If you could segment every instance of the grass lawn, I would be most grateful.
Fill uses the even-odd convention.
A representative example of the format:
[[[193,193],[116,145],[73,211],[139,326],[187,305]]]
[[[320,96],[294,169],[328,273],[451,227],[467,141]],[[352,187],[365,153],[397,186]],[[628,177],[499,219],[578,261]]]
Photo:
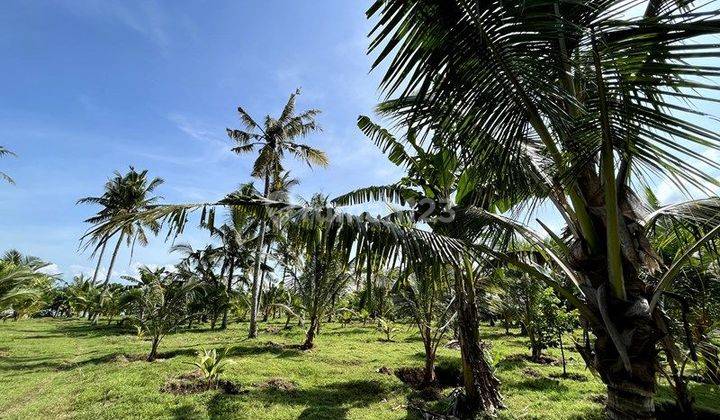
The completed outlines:
[[[370,326],[353,325],[345,327],[335,324],[324,325],[313,350],[304,352],[267,343],[299,344],[304,333],[298,326],[285,332],[280,324],[269,326],[281,332],[263,332],[257,340],[245,340],[247,324],[234,324],[226,331],[197,330],[170,335],[162,343],[160,349],[162,359],[152,363],[126,360],[118,355],[141,355],[149,350],[149,343],[113,326],[90,327],[86,321],[45,319],[1,323],[0,328],[0,419],[79,418],[87,419],[164,418],[202,419],[208,418],[285,419],[299,418],[354,419],[386,419],[417,418],[415,412],[407,408],[408,402],[417,399],[417,393],[394,376],[377,373],[380,367],[423,366],[422,344],[414,330],[402,326],[393,343],[380,341],[380,334]],[[561,372],[561,366],[532,364],[520,357],[529,353],[524,337],[503,335],[502,330],[484,327],[483,334],[490,344],[507,409],[500,413],[500,418],[602,418],[603,385],[587,371],[577,353],[569,352],[569,371],[577,375],[574,379],[556,378]],[[217,391],[188,395],[175,395],[159,391],[167,380],[194,369],[190,364],[199,348],[225,347],[236,346],[224,377],[238,384],[244,392],[230,396]],[[693,384],[692,390],[702,405],[720,404],[718,388]],[[441,348],[440,364],[459,364],[459,350]],[[268,381],[277,378],[291,383],[295,389],[278,389],[266,386]],[[550,355],[560,356],[554,349]],[[669,396],[665,389],[660,395]]]

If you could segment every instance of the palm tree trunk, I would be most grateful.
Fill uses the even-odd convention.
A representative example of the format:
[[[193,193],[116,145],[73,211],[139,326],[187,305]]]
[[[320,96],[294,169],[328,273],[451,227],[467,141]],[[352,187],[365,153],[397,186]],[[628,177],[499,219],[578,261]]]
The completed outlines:
[[[319,327],[318,322],[318,316],[314,314],[311,318],[310,326],[306,333],[306,337],[305,341],[301,346],[301,350],[308,350],[313,348],[314,344],[314,338],[316,334],[318,327]]]
[[[249,332],[248,334],[249,338],[257,338],[257,318],[259,307],[259,285],[261,265],[262,248],[264,244],[266,227],[264,221],[261,221],[259,234],[260,238],[256,251],[255,263],[255,267],[253,275],[252,292],[252,300],[250,318]],[[268,171],[265,176],[264,195],[266,198],[269,193],[270,175]]]
[[[655,386],[657,355],[656,344],[658,340],[658,332],[652,319],[627,315],[628,307],[610,307],[610,313],[617,315],[614,320],[620,335],[630,337],[630,341],[626,346],[630,370],[625,368],[620,355],[609,334],[603,330],[596,329],[595,333],[596,337],[594,348],[595,352],[593,363],[601,378],[606,385],[608,394],[606,409],[607,417],[611,419],[655,419],[654,395],[656,391]]]
[[[425,364],[423,378],[424,376],[424,385],[428,386],[435,382],[435,361],[436,355],[433,347],[432,338],[432,332],[428,322],[426,325],[421,327],[424,330],[422,335],[425,353]]]
[[[98,259],[95,270],[93,275],[92,282],[94,284],[96,284],[97,279],[101,263],[103,258],[107,243],[107,241],[104,241],[99,254]]]
[[[227,324],[228,314],[230,307],[230,298],[232,290],[232,281],[234,268],[234,264],[231,262],[229,266],[226,292],[228,296],[228,301],[224,311],[222,320],[221,329],[227,329]]]
[[[456,269],[454,279],[458,313],[458,323],[463,369],[463,379],[465,394],[462,399],[457,405],[457,415],[462,418],[474,418],[478,411],[493,412],[497,409],[502,407],[501,396],[499,392],[500,383],[494,375],[490,366],[484,356],[483,345],[479,336],[479,322],[475,300],[474,286],[470,280],[461,270]]]
[[[158,336],[154,336],[152,340],[151,349],[151,350],[146,360],[150,362],[154,361],[157,356],[157,351],[160,341],[160,337]]]
[[[262,298],[265,288],[265,284],[266,272],[263,270],[261,273],[259,291],[259,296]],[[263,309],[263,317],[262,322],[268,322],[269,313],[271,308],[269,306],[272,302],[267,301],[263,303],[266,305]],[[267,266],[268,256],[270,252],[271,243],[268,241],[265,254],[263,258],[263,265]],[[268,291],[270,288],[268,285]]]
[[[121,232],[120,234],[112,255],[107,275],[105,280],[103,284],[103,290],[106,288],[110,280],[115,261],[123,238],[123,233]]]

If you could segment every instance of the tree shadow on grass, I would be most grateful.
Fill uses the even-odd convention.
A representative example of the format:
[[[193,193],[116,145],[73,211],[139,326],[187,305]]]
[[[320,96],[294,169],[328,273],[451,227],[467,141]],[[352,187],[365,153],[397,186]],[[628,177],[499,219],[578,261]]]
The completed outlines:
[[[527,362],[525,355],[519,354],[514,354],[505,357],[497,362],[495,365],[496,369],[502,371],[506,371],[518,369],[525,366]]]
[[[109,363],[126,363],[146,360],[147,352],[128,353],[124,352],[113,352],[108,354],[99,355],[75,362],[70,362],[58,357],[21,357],[7,356],[0,358],[0,371],[24,371],[45,370],[67,371],[87,366],[99,365]],[[238,347],[231,349],[228,355],[238,357],[268,354],[273,354],[280,358],[297,356],[304,354],[300,350],[289,346],[281,348],[275,348],[267,346],[253,346],[251,347]],[[200,347],[187,347],[158,352],[157,360],[165,360],[180,356],[196,357]]]
[[[508,388],[514,388],[520,390],[548,391],[565,392],[569,390],[568,386],[558,380],[545,377],[537,378],[527,379],[514,383],[508,384]]]
[[[483,332],[481,329],[481,339],[486,340],[505,340],[517,338],[522,336],[513,334],[512,331],[508,334],[505,334],[503,330],[503,332]]]
[[[228,353],[229,357],[238,357],[264,355],[268,354],[276,356],[280,358],[300,356],[304,353],[299,349],[299,345],[286,345],[276,344],[274,345],[262,344],[257,345],[232,347]],[[199,350],[201,351],[200,347],[189,347],[160,352],[158,358],[170,358],[178,356],[196,356]],[[206,349],[217,348],[221,349],[232,346],[231,344],[226,346],[221,344],[219,345],[205,347]]]
[[[22,336],[22,339],[26,340],[31,339],[49,339],[61,337],[65,337],[65,335],[64,334],[56,333],[58,334],[52,333],[47,333],[45,334],[37,334],[25,336]]]
[[[292,344],[288,345],[282,344],[263,344],[252,346],[234,347],[228,354],[231,356],[251,356],[267,354],[275,355],[280,358],[284,358],[300,356],[304,354],[299,345]]]
[[[135,332],[126,326],[114,324],[109,325],[102,323],[97,325],[74,323],[70,324],[60,323],[56,325],[56,330],[62,335],[74,338],[91,337],[114,336],[127,335]]]
[[[208,412],[212,418],[228,418],[241,410],[242,401],[260,401],[266,408],[276,405],[283,406],[306,407],[299,416],[300,419],[347,419],[349,409],[367,407],[374,403],[380,402],[393,391],[393,387],[376,381],[366,380],[355,380],[346,382],[337,382],[326,385],[305,389],[281,390],[266,388],[256,388],[246,394],[235,396],[220,394],[215,395],[208,403]]]
[[[175,419],[181,419],[185,420],[192,419],[200,419],[205,417],[203,412],[197,407],[192,404],[188,403],[177,406],[169,410],[172,418]]]
[[[47,370],[57,370],[63,363],[63,359],[56,357],[31,357],[7,356],[0,359],[0,372],[29,372]]]
[[[321,334],[332,335],[348,335],[365,334],[373,332],[375,328],[369,327],[354,327],[348,326],[346,327],[328,328],[324,330],[321,329]]]

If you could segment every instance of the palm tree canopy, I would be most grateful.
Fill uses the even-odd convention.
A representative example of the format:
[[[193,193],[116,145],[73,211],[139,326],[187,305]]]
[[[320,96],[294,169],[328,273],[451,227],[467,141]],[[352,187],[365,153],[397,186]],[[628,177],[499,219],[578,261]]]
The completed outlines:
[[[7,156],[17,156],[13,152],[2,146],[0,146],[0,157]],[[14,184],[14,180],[8,175],[3,172],[0,171],[0,179],[2,179],[11,184]]]
[[[132,165],[126,175],[116,171],[111,179],[106,182],[103,194],[99,196],[92,196],[79,199],[78,204],[99,204],[101,208],[96,215],[85,220],[85,222],[96,225],[84,234],[81,240],[89,239],[88,245],[92,243],[96,243],[95,251],[114,234],[122,232],[128,244],[134,244],[137,240],[143,247],[148,243],[148,239],[145,228],[156,234],[159,229],[159,225],[152,223],[121,224],[115,223],[121,218],[152,208],[162,197],[151,195],[157,187],[164,183],[163,179],[158,177],[149,179],[147,170],[137,171]]]
[[[260,153],[254,163],[252,175],[261,178],[269,175],[278,176],[283,171],[282,160],[285,153],[291,154],[310,165],[326,166],[329,162],[324,152],[301,143],[296,143],[294,139],[305,136],[321,129],[314,119],[321,111],[314,109],[307,110],[296,114],[296,99],[300,92],[299,88],[295,93],[291,94],[278,119],[266,115],[262,125],[257,123],[242,107],[238,107],[238,113],[245,129],[226,129],[228,136],[238,144],[232,151],[242,154],[251,152],[258,148]]]

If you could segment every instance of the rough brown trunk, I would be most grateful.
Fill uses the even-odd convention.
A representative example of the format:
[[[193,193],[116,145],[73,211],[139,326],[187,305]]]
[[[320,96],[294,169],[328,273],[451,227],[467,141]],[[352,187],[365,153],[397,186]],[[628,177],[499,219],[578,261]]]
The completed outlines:
[[[463,380],[465,395],[460,398],[454,411],[456,415],[462,418],[474,418],[479,411],[491,413],[502,407],[501,396],[499,392],[500,383],[494,374],[484,355],[483,345],[479,336],[479,322],[475,300],[474,287],[461,270],[456,270],[455,277],[455,284],[458,314],[458,331],[463,369]]]
[[[308,350],[314,347],[314,338],[316,334],[318,327],[318,317],[314,315],[311,317],[310,326],[308,330],[307,330],[305,342],[301,346],[301,350]]]
[[[614,319],[615,323],[618,327],[620,335],[631,338],[626,346],[630,364],[630,372],[625,367],[615,345],[608,334],[603,331],[595,332],[596,338],[594,345],[594,365],[607,387],[608,395],[606,410],[609,419],[655,419],[655,408],[654,403],[657,354],[656,346],[658,338],[654,323],[649,317],[635,317],[621,316]],[[627,308],[612,308],[610,313],[617,314],[626,314]]]
[[[434,383],[436,379],[435,370],[435,363],[436,355],[433,348],[432,343],[429,338],[429,334],[427,339],[424,339],[425,355],[425,365],[423,375],[425,385],[428,386]],[[431,331],[427,331],[428,335]]]
[[[156,337],[153,337],[151,346],[151,350],[146,360],[149,362],[151,362],[155,360],[157,356],[157,351],[160,341],[160,337],[154,336]]]

